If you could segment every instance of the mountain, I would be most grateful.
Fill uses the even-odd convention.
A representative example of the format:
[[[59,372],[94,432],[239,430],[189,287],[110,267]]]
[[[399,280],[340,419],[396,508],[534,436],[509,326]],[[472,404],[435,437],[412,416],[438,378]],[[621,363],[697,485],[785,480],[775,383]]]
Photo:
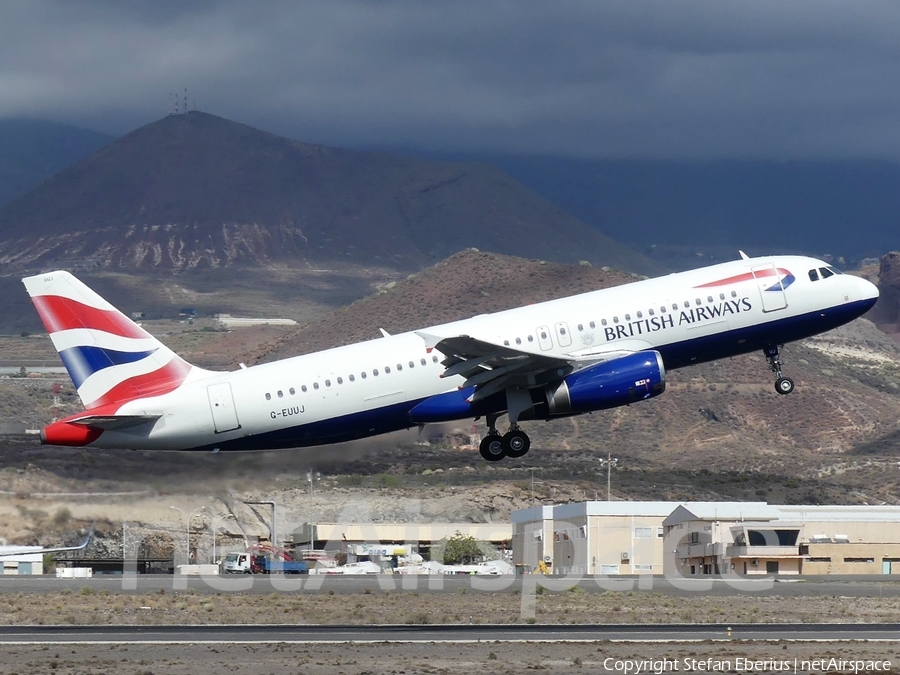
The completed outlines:
[[[900,164],[874,160],[766,161],[748,160],[692,161],[585,159],[467,154],[442,156],[491,163],[553,203],[611,237],[673,268],[695,267],[699,259],[710,262],[731,259],[739,248],[756,255],[797,252],[819,256],[829,254],[851,262],[899,248],[898,217],[900,210]]]
[[[470,246],[527,257],[573,262],[581,260],[647,273],[660,270],[660,266],[618,244],[527,189],[495,167],[480,163],[429,161],[394,155],[331,148],[293,141],[206,113],[195,112],[167,117],[133,131],[0,208],[0,263],[34,269],[51,265],[184,271],[272,265],[325,267],[337,264],[371,265],[412,272]]]
[[[0,120],[0,204],[5,203],[33,188],[46,179],[87,156],[114,140],[113,136],[68,125],[41,120],[16,118]]]

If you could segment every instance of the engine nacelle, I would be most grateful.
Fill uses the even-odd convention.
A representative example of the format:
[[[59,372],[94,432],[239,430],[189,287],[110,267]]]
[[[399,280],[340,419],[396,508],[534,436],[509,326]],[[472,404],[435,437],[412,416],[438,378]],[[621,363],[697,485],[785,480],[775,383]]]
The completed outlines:
[[[644,351],[601,362],[572,373],[559,382],[544,387],[545,406],[536,406],[535,412],[537,416],[556,417],[612,408],[655,397],[665,391],[665,370],[661,355],[655,351]]]

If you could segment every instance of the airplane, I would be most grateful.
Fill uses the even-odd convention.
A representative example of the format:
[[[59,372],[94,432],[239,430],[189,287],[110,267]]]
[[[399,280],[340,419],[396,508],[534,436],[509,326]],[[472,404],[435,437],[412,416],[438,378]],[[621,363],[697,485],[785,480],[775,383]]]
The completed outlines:
[[[777,394],[791,394],[795,383],[783,374],[780,346],[838,327],[866,313],[878,299],[878,287],[813,258],[800,256],[748,257],[741,251],[742,259],[402,333],[310,354],[227,372],[213,372],[191,365],[69,273],[59,270],[22,279],[86,409],[44,427],[40,439],[45,444],[110,448],[219,451],[274,449],[326,445],[429,424],[485,417],[488,430],[480,444],[480,455],[488,461],[522,457],[532,444],[519,421],[552,419],[628,405],[663,394],[668,370],[761,350],[774,373]],[[501,435],[495,424],[505,413],[510,427]]]
[[[92,539],[95,525],[95,523],[92,523],[84,540],[81,544],[72,546],[50,547],[39,548],[27,547],[23,547],[19,549],[12,548],[0,553],[0,560],[23,555],[42,554],[61,552],[78,551],[86,549]]]

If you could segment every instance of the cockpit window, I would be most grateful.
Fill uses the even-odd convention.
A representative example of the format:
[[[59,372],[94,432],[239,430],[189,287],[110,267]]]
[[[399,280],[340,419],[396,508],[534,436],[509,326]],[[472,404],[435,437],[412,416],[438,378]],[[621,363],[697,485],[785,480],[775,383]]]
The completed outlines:
[[[841,271],[836,268],[832,266],[828,266],[827,269],[836,275],[841,275],[842,273]]]
[[[822,267],[824,268],[819,268],[819,272],[821,276],[822,279],[825,279],[829,277],[834,275],[834,272],[831,271],[830,268],[826,268]]]
[[[818,281],[819,279],[818,273],[816,269],[810,269],[808,275],[809,273],[809,279],[812,281]]]

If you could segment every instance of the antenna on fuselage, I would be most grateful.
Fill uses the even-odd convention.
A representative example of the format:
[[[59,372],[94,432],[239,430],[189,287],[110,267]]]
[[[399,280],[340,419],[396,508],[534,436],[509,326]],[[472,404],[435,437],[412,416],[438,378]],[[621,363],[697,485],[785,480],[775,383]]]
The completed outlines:
[[[742,259],[746,260],[749,259],[749,255],[748,257],[742,250],[739,250],[739,253]]]

